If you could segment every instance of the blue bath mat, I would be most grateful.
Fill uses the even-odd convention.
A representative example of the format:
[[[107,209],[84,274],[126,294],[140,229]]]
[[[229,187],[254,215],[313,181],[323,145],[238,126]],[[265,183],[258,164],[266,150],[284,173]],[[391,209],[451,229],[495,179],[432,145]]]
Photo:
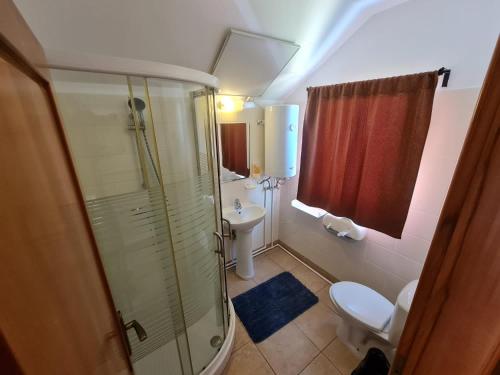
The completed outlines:
[[[289,272],[284,272],[236,297],[232,300],[236,312],[246,329],[253,342],[258,343],[264,340],[318,302],[318,298]]]

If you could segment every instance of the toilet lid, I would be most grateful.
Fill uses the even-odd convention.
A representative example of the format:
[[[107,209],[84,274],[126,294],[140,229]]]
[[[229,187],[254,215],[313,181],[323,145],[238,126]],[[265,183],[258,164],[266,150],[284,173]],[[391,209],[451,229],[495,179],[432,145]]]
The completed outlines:
[[[353,282],[344,281],[335,283],[330,287],[330,296],[333,302],[344,312],[353,318],[359,321],[375,331],[383,331],[383,330],[390,318],[394,309],[394,305],[384,297],[375,291],[361,284]]]

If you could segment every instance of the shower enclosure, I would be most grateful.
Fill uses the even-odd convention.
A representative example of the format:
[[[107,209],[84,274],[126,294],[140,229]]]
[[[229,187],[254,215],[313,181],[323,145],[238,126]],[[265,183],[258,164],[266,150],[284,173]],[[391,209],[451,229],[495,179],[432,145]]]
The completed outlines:
[[[230,317],[230,304],[226,292],[220,213],[220,200],[215,131],[214,89],[206,85],[170,79],[58,69],[51,69],[56,98],[103,265],[135,374],[142,375],[198,374],[210,365],[227,342]]]

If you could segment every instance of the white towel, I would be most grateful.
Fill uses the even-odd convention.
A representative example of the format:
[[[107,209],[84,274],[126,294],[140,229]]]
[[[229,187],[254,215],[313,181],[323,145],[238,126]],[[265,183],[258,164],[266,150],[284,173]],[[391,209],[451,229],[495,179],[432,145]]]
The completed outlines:
[[[367,229],[354,223],[351,219],[343,217],[337,217],[331,214],[327,214],[322,218],[323,225],[327,230],[336,232],[338,237],[342,237],[346,236],[351,238],[355,240],[362,240],[366,235]]]

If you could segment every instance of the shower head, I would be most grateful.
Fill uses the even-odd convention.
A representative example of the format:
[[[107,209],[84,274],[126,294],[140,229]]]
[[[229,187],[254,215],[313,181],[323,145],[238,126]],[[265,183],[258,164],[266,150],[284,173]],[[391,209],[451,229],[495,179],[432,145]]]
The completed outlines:
[[[133,98],[134,100],[135,111],[142,112],[145,108],[145,102],[139,98]],[[130,98],[128,101],[128,105],[131,110],[132,110],[132,104]]]
[[[138,118],[141,130],[145,130],[145,122],[143,112],[146,106],[144,101],[141,99],[136,97],[132,99],[135,101],[133,102]],[[133,130],[135,129],[133,112],[132,103],[131,99],[128,100],[128,105],[130,109],[128,130]]]

